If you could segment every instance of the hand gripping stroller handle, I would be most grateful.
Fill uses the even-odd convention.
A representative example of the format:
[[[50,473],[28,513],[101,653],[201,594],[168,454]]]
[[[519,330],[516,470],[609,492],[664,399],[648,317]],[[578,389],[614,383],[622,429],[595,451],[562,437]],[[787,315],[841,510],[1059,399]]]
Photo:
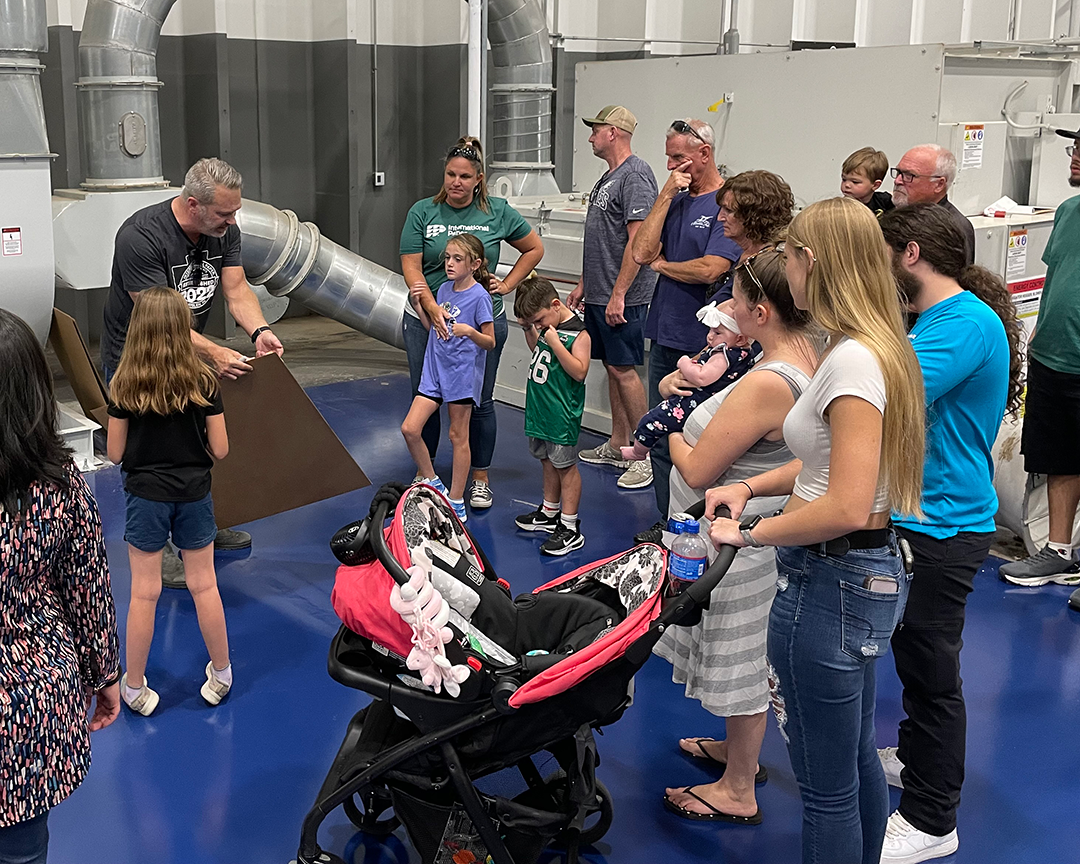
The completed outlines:
[[[393,555],[387,545],[383,526],[390,508],[389,501],[379,501],[371,517],[371,526],[369,530],[369,541],[376,556],[381,564],[399,585],[404,585],[409,582],[410,576]]]
[[[658,622],[665,626],[677,625],[706,603],[712,592],[726,574],[738,550],[737,547],[726,545],[719,547],[717,556],[699,579],[676,598],[666,607],[658,618]],[[694,518],[700,519],[704,514],[705,505],[703,500],[689,508],[686,512]],[[716,515],[726,519],[730,514],[728,508],[723,505],[716,510]]]

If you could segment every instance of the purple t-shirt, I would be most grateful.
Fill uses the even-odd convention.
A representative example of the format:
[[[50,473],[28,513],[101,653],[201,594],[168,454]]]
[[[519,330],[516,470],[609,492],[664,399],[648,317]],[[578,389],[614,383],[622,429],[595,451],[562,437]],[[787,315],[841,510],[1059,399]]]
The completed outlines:
[[[717,220],[718,208],[714,191],[691,197],[688,192],[680,192],[672,201],[661,234],[662,256],[670,262],[683,262],[711,255],[737,262],[743,250],[724,235],[722,223]],[[693,354],[705,347],[708,328],[697,320],[696,313],[706,302],[705,295],[708,285],[682,283],[662,275],[658,278],[645,329],[645,336],[664,346]],[[714,295],[719,302],[731,295],[728,287],[725,297],[723,290]]]
[[[419,389],[422,395],[448,402],[471,398],[476,405],[480,404],[487,353],[468,337],[452,335],[447,341],[437,337],[435,329],[431,327]],[[491,295],[477,282],[462,292],[454,291],[453,281],[446,281],[439,287],[436,300],[450,315],[452,322],[467,324],[480,331],[482,325],[493,321],[493,306]]]

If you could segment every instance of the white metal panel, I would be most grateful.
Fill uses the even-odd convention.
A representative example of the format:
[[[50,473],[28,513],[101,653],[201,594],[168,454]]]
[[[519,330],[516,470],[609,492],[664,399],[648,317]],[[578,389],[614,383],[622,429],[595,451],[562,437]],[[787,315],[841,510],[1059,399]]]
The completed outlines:
[[[0,228],[8,229],[0,258],[0,306],[17,315],[27,322],[42,342],[49,332],[54,297],[52,217],[50,203],[50,164],[48,158],[0,159]]]
[[[710,120],[717,130],[718,159],[734,171],[765,167],[789,178],[800,204],[839,194],[840,167],[845,156],[865,145],[888,147],[893,159],[910,146],[937,139],[937,110],[943,47],[897,47],[584,63],[577,65],[576,114],[580,116],[592,106],[621,102],[637,114],[639,124],[633,140],[635,152],[650,163],[661,185],[668,174],[664,152],[665,132],[673,119],[689,116]],[[574,189],[589,189],[605,168],[592,154],[586,127],[575,128]],[[889,90],[887,110],[874,110],[883,100],[882,80],[903,80],[903,86]],[[727,92],[735,92],[735,101],[712,114],[706,110]]]
[[[907,42],[910,32],[912,16],[912,0],[864,0],[866,9],[865,37],[855,39],[861,47],[896,45]]]
[[[1045,131],[1034,142],[1029,199],[1030,204],[1042,207],[1056,207],[1079,191],[1069,185],[1070,167],[1070,158],[1065,151],[1065,147],[1075,142],[1057,135],[1050,131]],[[1074,130],[1080,128],[1080,114],[1059,114],[1048,118],[1055,127]]]
[[[956,157],[959,169],[954,183],[949,193],[950,200],[964,215],[977,215],[1008,191],[1005,189],[1007,125],[1003,120],[993,121],[978,119],[940,124],[937,143],[951,150]],[[971,157],[965,161],[965,135],[982,132],[981,147],[978,151],[969,151]]]

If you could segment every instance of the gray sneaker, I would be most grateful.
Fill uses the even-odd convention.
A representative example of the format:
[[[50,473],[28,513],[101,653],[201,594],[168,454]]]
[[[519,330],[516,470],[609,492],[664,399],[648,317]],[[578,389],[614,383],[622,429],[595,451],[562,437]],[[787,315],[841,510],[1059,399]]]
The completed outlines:
[[[1069,607],[1076,611],[1080,611],[1080,588],[1077,588],[1070,596],[1068,603]]]
[[[622,459],[621,453],[610,445],[610,442],[606,441],[596,448],[579,451],[579,460],[591,464],[611,466],[625,469],[631,464],[627,461]]]
[[[163,550],[162,565],[162,585],[167,588],[186,589],[185,571],[183,563],[178,554],[171,544],[167,543]]]
[[[999,570],[1000,578],[1012,584],[1030,587],[1036,587],[1052,583],[1067,585],[1080,585],[1080,575],[1077,561],[1064,559],[1048,545],[1034,555],[1022,560],[1002,565]]]
[[[649,486],[653,481],[653,471],[650,458],[646,457],[644,460],[631,462],[629,467],[617,481],[617,486],[626,489],[637,489]]]

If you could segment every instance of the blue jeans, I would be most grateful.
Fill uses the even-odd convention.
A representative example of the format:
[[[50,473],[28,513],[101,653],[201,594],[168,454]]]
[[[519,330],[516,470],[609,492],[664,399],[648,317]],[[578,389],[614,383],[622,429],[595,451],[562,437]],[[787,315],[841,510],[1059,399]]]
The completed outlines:
[[[661,380],[676,369],[679,358],[688,352],[660,345],[656,341],[651,340],[648,374],[648,401],[650,406],[655,407],[662,401],[658,388]],[[668,444],[666,438],[659,441],[650,452],[653,471],[653,485],[658,511],[664,520],[668,516],[670,471],[672,466]]]
[[[495,348],[487,353],[480,405],[474,407],[470,421],[470,445],[473,469],[484,470],[490,468],[494,452],[497,433],[497,424],[493,394],[501,354],[508,335],[507,317],[503,314],[494,319]],[[429,333],[420,320],[406,312],[403,316],[403,332],[409,367],[411,385],[414,396],[418,394]],[[433,460],[436,453],[441,433],[440,412],[434,412],[422,430],[422,437]]]
[[[46,864],[49,835],[47,824],[48,811],[34,818],[5,827],[0,827],[0,864]]]
[[[894,540],[887,548],[851,551],[843,556],[825,556],[802,547],[777,548],[777,593],[770,613],[768,647],[773,705],[781,733],[787,742],[792,765],[804,806],[802,844],[802,864],[878,864],[890,807],[886,781],[877,753],[875,727],[876,660],[888,652],[890,638],[902,615],[910,583]],[[898,581],[898,593],[876,593],[862,587],[868,576],[892,577]]]

